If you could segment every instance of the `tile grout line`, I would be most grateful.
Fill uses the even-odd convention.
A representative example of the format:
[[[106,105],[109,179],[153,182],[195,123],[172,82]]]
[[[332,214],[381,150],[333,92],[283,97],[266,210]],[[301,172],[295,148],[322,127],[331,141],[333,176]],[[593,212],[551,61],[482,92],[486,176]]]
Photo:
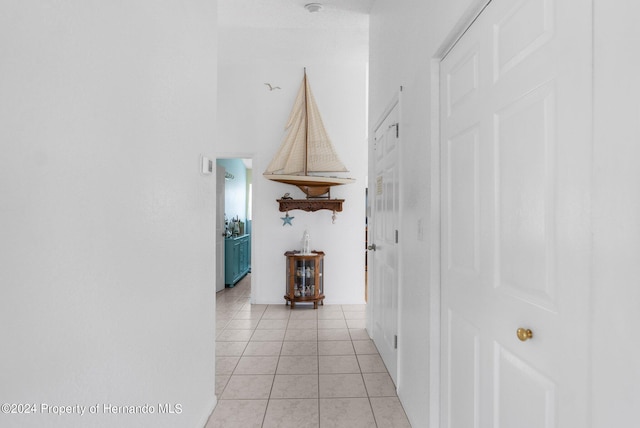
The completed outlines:
[[[235,309],[231,318],[225,325],[220,333],[221,334],[225,331],[233,330],[227,328],[231,321],[236,319],[236,317],[241,310],[248,302],[247,296],[245,294],[241,294],[233,299],[233,304],[237,304],[242,300],[244,300],[244,304],[237,309]],[[250,336],[247,343],[243,349],[242,352],[238,358],[238,360],[231,371],[229,378],[222,389],[220,396],[220,400],[222,400],[222,396],[231,379],[234,375],[235,371],[239,364],[251,338]],[[227,292],[225,287],[225,290],[221,290],[221,292],[225,292],[225,297]],[[216,336],[216,342],[219,335],[218,333]],[[217,305],[217,298],[216,300],[216,307]]]
[[[282,350],[284,343],[284,337],[283,337],[278,355],[278,359],[276,365],[273,376],[272,384],[267,399],[267,406],[266,406],[261,427],[263,427],[266,420],[266,416],[272,399],[271,397],[275,383],[275,376],[276,378],[280,360],[282,354]],[[263,313],[261,319],[264,314],[269,307],[269,304]],[[257,325],[256,328],[257,331]],[[286,335],[286,329],[285,332]]]
[[[376,427],[379,427],[379,422],[373,410],[370,393],[364,378],[364,374],[360,362],[359,355],[356,351],[354,341],[354,330],[360,330],[363,327],[358,327],[350,328],[346,319],[346,315],[341,305],[340,308],[340,313],[345,322],[347,331],[349,336],[350,350],[354,354],[345,354],[339,349],[345,349],[341,347],[337,348],[338,351],[330,346],[327,347],[328,356],[333,356],[352,355],[355,357],[361,381],[362,380],[370,412]],[[318,317],[318,310],[313,310],[315,322],[316,350],[317,383],[317,395],[318,425],[320,426],[321,421],[320,404],[321,397],[320,386],[320,347],[322,341],[319,338],[320,323]],[[286,343],[284,337],[277,342],[280,344],[279,351],[275,354],[271,353],[268,355],[277,355],[277,359],[273,375],[272,382],[266,402],[267,402],[266,406],[262,415],[262,421],[261,426],[264,426],[268,420],[266,417],[269,406],[274,399],[272,395],[275,387],[275,378],[277,375],[277,371],[283,355],[284,345]],[[255,327],[251,328],[252,332],[241,353],[236,364],[231,373],[230,378],[233,376],[242,358],[251,356],[245,354],[249,347],[249,343],[259,343],[259,341],[253,341],[256,332],[261,321],[264,320],[268,310],[271,306],[275,307],[280,305],[266,305],[265,309],[261,311],[259,316],[256,320]],[[231,320],[236,320],[236,318],[242,310],[247,308],[247,296],[243,293],[230,299],[221,304],[222,308],[227,304],[235,306],[237,308],[233,310],[233,315]],[[296,316],[295,320],[291,318],[292,313],[288,311],[289,315],[285,329],[285,337],[292,320],[295,325]],[[227,328],[229,325],[229,320],[220,332],[232,331]],[[360,333],[360,331],[358,331],[358,340],[365,340]],[[255,399],[239,399],[239,401],[258,401]],[[303,316],[299,319],[304,320],[310,319]],[[350,397],[330,397],[333,398],[352,398]],[[332,336],[327,336],[328,341]],[[250,316],[249,320],[254,320]],[[222,390],[224,393],[226,386]],[[298,329],[290,329],[294,331]],[[299,341],[291,341],[295,343]],[[398,397],[396,393],[394,397]],[[271,349],[269,352],[273,352]]]
[[[364,386],[367,400],[376,428],[378,427],[378,422],[374,412],[373,407],[371,403],[371,397],[369,393],[369,388],[368,388],[364,378],[364,374],[360,363],[360,359],[358,358],[358,354],[355,349],[355,345],[353,343],[354,339],[350,327],[348,329],[351,340],[352,345],[354,349],[354,355],[355,353],[357,363],[360,371],[360,375]],[[345,323],[346,321],[346,315],[345,317]],[[348,327],[348,322],[346,326]]]

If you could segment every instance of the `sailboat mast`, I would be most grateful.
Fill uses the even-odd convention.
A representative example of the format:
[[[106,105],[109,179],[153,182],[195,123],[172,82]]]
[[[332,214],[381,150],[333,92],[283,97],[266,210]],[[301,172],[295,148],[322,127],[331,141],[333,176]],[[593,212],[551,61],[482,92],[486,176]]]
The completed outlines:
[[[304,87],[305,109],[305,138],[304,161],[304,175],[307,176],[308,174],[308,150],[309,128],[309,117],[308,113],[309,109],[308,102],[307,86],[308,86],[307,82],[306,67],[304,69]]]

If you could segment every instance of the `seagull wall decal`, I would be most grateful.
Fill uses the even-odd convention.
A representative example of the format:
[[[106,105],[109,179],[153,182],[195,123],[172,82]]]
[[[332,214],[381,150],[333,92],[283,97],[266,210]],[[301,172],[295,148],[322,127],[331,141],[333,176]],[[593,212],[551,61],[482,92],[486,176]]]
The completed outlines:
[[[272,91],[276,89],[282,89],[278,86],[273,86],[269,83],[263,83],[268,86],[270,91]]]

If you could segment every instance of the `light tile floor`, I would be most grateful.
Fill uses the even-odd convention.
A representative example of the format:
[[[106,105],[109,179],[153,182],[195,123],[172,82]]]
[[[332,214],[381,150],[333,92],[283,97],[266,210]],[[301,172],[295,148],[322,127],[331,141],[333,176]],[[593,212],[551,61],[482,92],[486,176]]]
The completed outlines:
[[[286,428],[290,427],[351,428],[411,428],[395,391],[395,387],[375,346],[365,330],[365,305],[319,305],[316,311],[312,305],[297,304],[294,310],[284,304],[278,305],[250,305],[249,300],[251,287],[249,274],[235,286],[217,293],[216,388],[218,403],[205,428]]]

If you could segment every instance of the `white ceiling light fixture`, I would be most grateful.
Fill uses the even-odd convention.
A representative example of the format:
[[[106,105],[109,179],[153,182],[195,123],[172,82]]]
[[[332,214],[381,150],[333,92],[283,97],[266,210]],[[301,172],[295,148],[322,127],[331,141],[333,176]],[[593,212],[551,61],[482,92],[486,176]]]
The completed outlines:
[[[318,3],[309,3],[304,6],[306,10],[310,12],[311,13],[315,13],[321,11],[323,7],[322,4]]]

